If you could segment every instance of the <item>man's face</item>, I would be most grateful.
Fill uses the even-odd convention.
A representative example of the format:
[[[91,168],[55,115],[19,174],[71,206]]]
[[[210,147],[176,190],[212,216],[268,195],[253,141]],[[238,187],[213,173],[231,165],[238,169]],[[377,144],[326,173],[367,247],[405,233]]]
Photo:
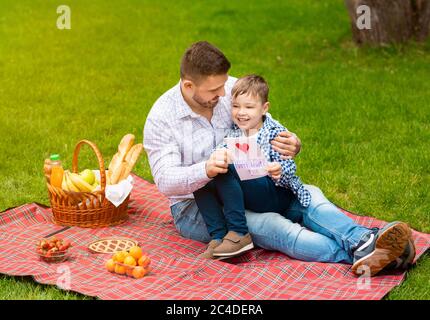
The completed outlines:
[[[225,96],[225,91],[224,86],[228,78],[227,74],[222,75],[206,76],[200,83],[196,84],[193,81],[193,85],[194,86],[190,87],[191,99],[203,108],[212,109],[216,106],[221,96]]]

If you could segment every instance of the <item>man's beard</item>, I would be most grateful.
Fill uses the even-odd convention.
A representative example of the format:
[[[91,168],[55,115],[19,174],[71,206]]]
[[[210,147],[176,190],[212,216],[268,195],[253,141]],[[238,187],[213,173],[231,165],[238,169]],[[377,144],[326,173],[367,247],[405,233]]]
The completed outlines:
[[[211,100],[209,101],[204,101],[199,95],[195,94],[192,98],[194,101],[202,107],[208,109],[213,109],[217,104],[219,100],[219,97],[216,98],[216,101]]]

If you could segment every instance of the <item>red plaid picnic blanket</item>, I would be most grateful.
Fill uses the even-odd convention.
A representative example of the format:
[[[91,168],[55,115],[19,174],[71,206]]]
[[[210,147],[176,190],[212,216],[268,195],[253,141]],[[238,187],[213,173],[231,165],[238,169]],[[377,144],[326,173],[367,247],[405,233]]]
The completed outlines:
[[[295,260],[283,254],[257,248],[228,262],[207,260],[196,258],[197,254],[204,250],[205,244],[181,237],[176,230],[170,213],[168,201],[153,184],[135,176],[136,183],[131,196],[129,220],[120,226],[96,229],[90,229],[74,227],[66,228],[52,224],[50,209],[34,203],[7,210],[0,215],[0,273],[16,276],[31,276],[39,283],[56,285],[64,289],[103,299],[246,299],[250,300],[281,299],[380,299],[404,279],[405,273],[400,271],[365,279],[356,277],[350,270],[351,265],[341,264],[312,263]],[[138,240],[140,244],[151,257],[153,270],[150,274],[141,279],[135,279],[110,273],[104,269],[104,263],[111,255],[89,253],[86,245],[94,240],[108,236],[124,236]],[[48,264],[39,260],[35,252],[35,241],[62,228],[60,235],[72,241],[71,258],[62,264]],[[417,260],[430,246],[430,235],[413,231],[417,252]],[[368,227],[382,227],[385,222],[371,218],[346,213],[359,223]]]

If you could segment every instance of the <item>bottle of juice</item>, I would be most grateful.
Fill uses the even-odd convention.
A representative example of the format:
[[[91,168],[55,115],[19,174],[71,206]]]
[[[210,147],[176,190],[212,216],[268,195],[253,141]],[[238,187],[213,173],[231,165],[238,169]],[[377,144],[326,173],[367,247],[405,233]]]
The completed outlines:
[[[44,174],[46,178],[47,183],[50,183],[51,167],[51,161],[48,157],[44,162]]]
[[[57,154],[52,154],[50,157],[50,165],[51,169],[50,180],[51,185],[55,187],[61,188],[62,184],[63,176],[64,172],[61,161],[60,160],[60,156]]]

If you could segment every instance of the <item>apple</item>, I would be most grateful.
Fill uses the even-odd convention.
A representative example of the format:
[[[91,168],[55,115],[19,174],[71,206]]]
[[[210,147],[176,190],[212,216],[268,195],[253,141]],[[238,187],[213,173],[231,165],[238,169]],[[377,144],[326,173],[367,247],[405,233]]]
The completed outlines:
[[[80,174],[80,175],[88,184],[93,185],[95,180],[95,175],[93,171],[89,169],[84,169]]]
[[[99,182],[96,178],[94,182],[91,186],[92,186],[92,192],[98,190],[96,189],[100,189],[99,185],[101,184]]]

